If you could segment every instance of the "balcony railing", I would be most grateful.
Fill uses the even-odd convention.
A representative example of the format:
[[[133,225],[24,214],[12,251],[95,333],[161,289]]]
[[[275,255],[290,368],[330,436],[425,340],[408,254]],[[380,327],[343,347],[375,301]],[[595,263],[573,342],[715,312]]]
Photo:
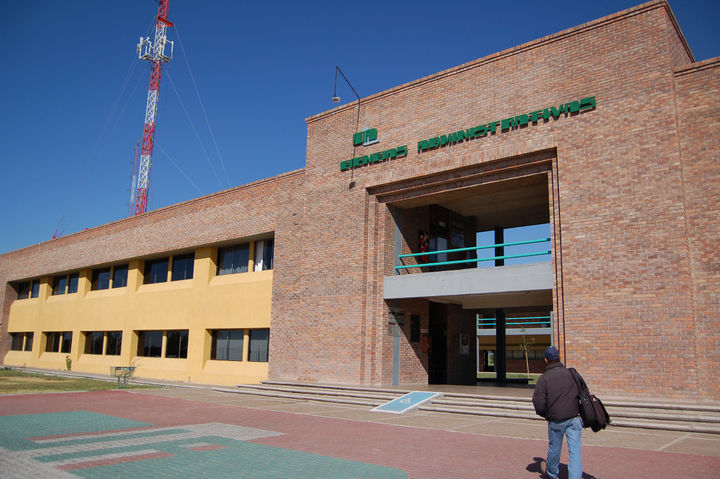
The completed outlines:
[[[550,328],[552,327],[552,317],[549,315],[545,316],[533,316],[529,317],[525,316],[521,317],[506,317],[506,332],[511,330],[518,332],[517,330],[527,329]],[[496,318],[477,318],[477,335],[491,335],[495,334],[496,322]],[[538,331],[532,331],[536,333]]]
[[[418,268],[434,266],[441,266],[483,262],[490,261],[520,258],[547,255],[551,255],[551,249],[541,251],[509,255],[493,256],[489,257],[464,259],[460,260],[425,262],[421,263],[395,266],[396,270],[412,268]],[[485,249],[493,249],[503,247],[509,247],[550,242],[550,238],[543,238],[541,239],[495,244],[454,249],[429,251],[425,252],[406,254],[402,254],[398,256],[401,262],[404,258],[417,257],[428,257],[451,253],[467,252]]]
[[[543,325],[539,327],[551,327],[551,316],[535,316],[533,317],[522,317],[506,318],[506,326]],[[495,329],[496,323],[496,318],[478,318],[477,328],[480,329],[489,326]],[[527,320],[535,320],[533,321],[525,321]],[[517,320],[524,320],[522,321],[515,321]]]

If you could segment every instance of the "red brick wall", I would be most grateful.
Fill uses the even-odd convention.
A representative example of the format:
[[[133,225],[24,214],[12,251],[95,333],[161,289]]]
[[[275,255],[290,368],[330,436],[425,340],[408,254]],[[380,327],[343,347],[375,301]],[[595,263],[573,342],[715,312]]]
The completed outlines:
[[[678,97],[677,108],[683,182],[680,189],[684,192],[687,242],[685,246],[689,252],[693,303],[691,307],[693,315],[684,321],[690,323],[683,328],[691,332],[678,347],[677,351],[668,351],[668,360],[677,357],[696,356],[696,371],[686,371],[696,373],[700,397],[717,400],[720,396],[720,375],[718,368],[720,357],[720,145],[717,132],[720,124],[720,58],[714,58],[675,71],[675,83]],[[680,367],[685,367],[682,359]]]
[[[691,265],[684,231],[682,181],[675,109],[675,78],[672,70],[689,57],[665,2],[653,2],[440,73],[364,99],[358,107],[355,102],[308,119],[308,152],[306,172],[306,238],[313,238],[304,255],[301,278],[308,293],[302,299],[303,323],[274,323],[274,327],[288,328],[308,339],[309,345],[294,358],[275,356],[274,376],[344,382],[389,382],[390,340],[378,333],[388,313],[381,294],[382,274],[392,274],[393,225],[388,212],[367,195],[367,189],[392,191],[393,186],[420,177],[432,182],[434,175],[453,173],[460,179],[467,167],[553,151],[551,184],[556,274],[562,282],[554,304],[566,362],[579,368],[598,393],[698,398],[716,394],[699,384],[697,355],[688,356],[681,370],[657,367],[658,359],[683,347],[694,338]],[[416,141],[475,125],[592,95],[596,96],[598,109],[418,154]],[[408,145],[408,157],[341,172],[340,161],[402,145]],[[380,144],[354,148],[350,139],[357,125],[377,127]],[[302,363],[303,371],[296,374],[283,364]]]

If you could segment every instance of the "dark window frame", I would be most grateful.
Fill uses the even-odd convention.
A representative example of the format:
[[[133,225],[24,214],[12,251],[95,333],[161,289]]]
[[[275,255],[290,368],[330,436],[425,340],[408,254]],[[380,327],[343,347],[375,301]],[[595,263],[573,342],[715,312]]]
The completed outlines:
[[[59,352],[60,348],[60,333],[52,332],[47,332],[46,335],[46,343],[45,352]]]
[[[52,295],[57,296],[66,294],[67,290],[68,280],[68,275],[56,275],[58,276],[53,276],[52,281]]]
[[[268,328],[249,329],[248,354],[248,362],[268,362],[269,356],[269,339],[270,329]]]
[[[164,356],[165,358],[180,359],[187,359],[189,335],[189,330],[168,330],[166,333],[166,344]]]
[[[154,284],[167,282],[168,280],[169,265],[170,257],[161,258],[145,261],[144,276],[144,284]]]
[[[185,280],[193,278],[194,268],[195,252],[184,254],[172,256],[171,277],[171,281]]]
[[[130,266],[126,263],[114,266],[112,272],[112,288],[126,287],[127,285],[129,267]]]
[[[17,283],[17,299],[26,299],[30,298],[32,283],[32,281],[26,281],[24,282]]]
[[[211,330],[212,339],[211,359],[223,361],[243,361],[245,329],[221,329],[221,330]]]
[[[272,270],[274,263],[274,239],[265,239],[263,245],[263,270]]]
[[[137,356],[142,357],[162,357],[162,349],[163,331],[153,330],[148,330],[146,331],[138,331],[138,345]],[[159,340],[159,346],[157,343]]]
[[[268,238],[266,239],[254,241],[254,253],[255,263],[254,270],[257,271],[273,270],[274,254],[274,238]],[[258,257],[257,249],[262,245],[261,267],[258,269],[257,261]]]
[[[78,292],[79,278],[79,273],[72,273],[68,275],[67,286],[67,294],[74,294]]]
[[[106,339],[105,355],[113,356],[117,356],[121,355],[122,345],[122,339],[123,331],[105,331]]]
[[[250,251],[250,243],[246,242],[222,248],[218,248],[217,261],[217,268],[216,275],[234,274],[245,273],[249,271]]]
[[[103,355],[103,349],[104,339],[105,333],[101,331],[91,331],[89,332],[85,332],[85,347],[84,354],[97,355]]]
[[[72,345],[72,331],[66,331],[64,332],[46,332],[46,343],[45,352],[64,353],[70,353]]]
[[[70,353],[71,351],[72,343],[72,339],[73,333],[71,332],[63,332],[62,334],[61,347],[61,353]]]
[[[11,344],[10,351],[23,351],[25,339],[25,333],[10,333],[11,339]]]
[[[110,285],[111,271],[111,267],[105,268],[99,268],[93,269],[92,273],[92,277],[91,290],[102,290],[109,289]]]

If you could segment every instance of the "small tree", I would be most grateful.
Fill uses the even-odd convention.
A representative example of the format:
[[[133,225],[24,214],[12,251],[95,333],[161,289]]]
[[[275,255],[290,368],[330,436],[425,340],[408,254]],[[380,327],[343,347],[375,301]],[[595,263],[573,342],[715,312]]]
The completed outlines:
[[[522,341],[521,345],[523,349],[526,365],[526,370],[528,381],[530,378],[529,363],[528,350],[528,346],[529,346],[535,343],[536,338],[532,337],[528,340],[525,334],[525,328],[522,328],[523,335],[522,336]]]

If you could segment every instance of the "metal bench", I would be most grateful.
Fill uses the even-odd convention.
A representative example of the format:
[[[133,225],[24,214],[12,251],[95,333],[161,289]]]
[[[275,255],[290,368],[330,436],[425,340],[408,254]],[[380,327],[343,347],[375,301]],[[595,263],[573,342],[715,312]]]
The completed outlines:
[[[115,366],[110,368],[110,373],[112,377],[116,377],[118,382],[118,389],[122,388],[126,388],[128,379],[133,373],[136,367],[132,366]]]

